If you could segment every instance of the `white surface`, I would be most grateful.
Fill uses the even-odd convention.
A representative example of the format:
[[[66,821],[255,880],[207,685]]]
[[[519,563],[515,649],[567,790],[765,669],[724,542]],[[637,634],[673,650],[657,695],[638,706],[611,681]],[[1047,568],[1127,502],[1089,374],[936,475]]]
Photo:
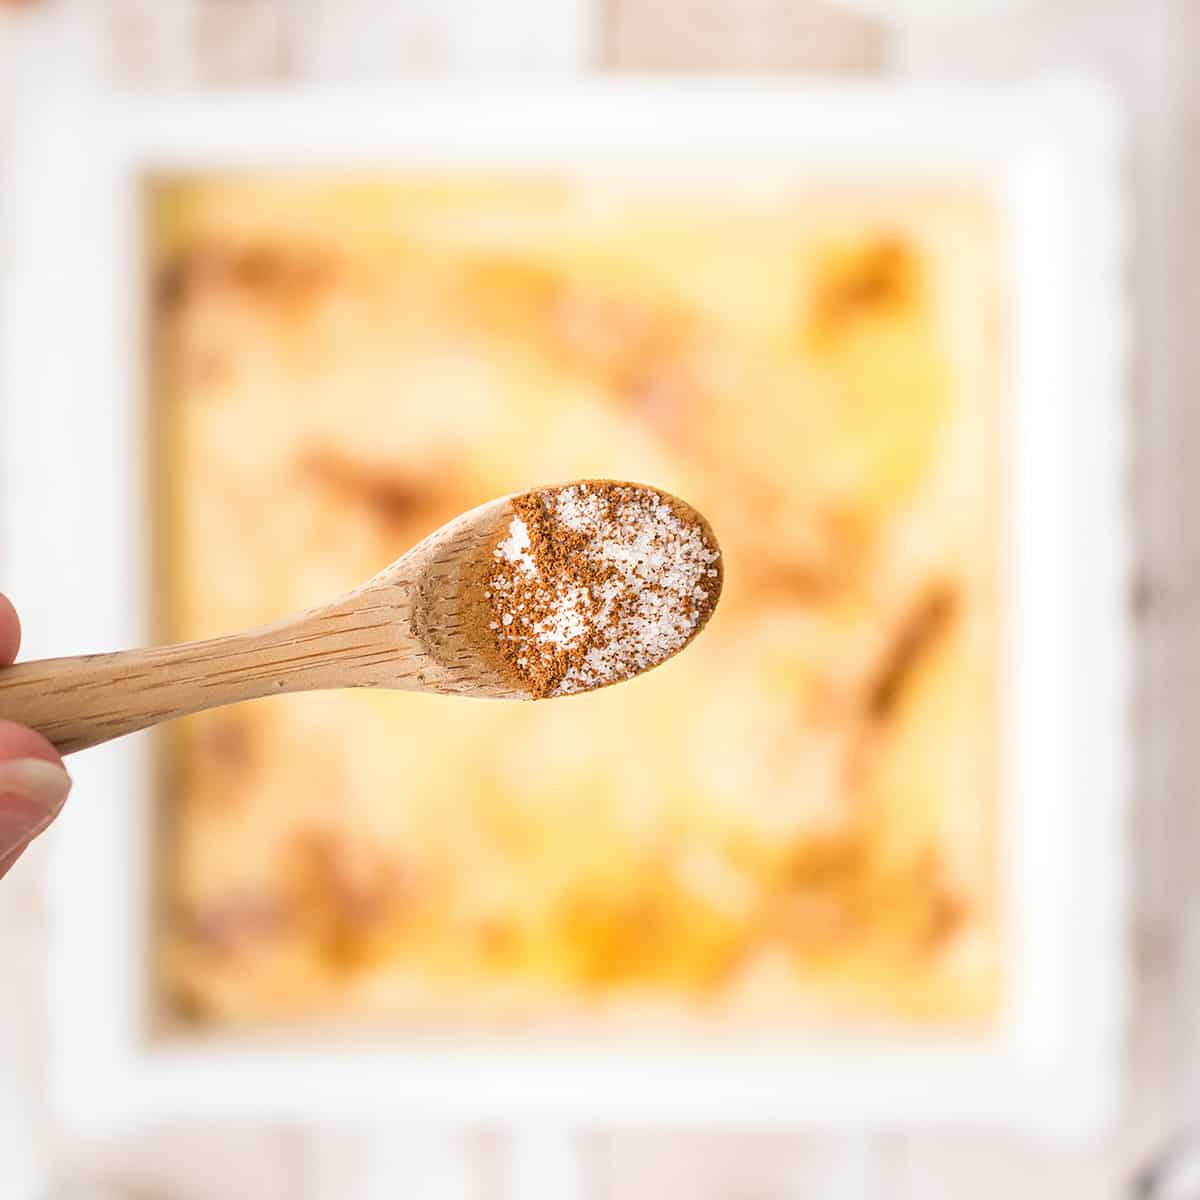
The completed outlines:
[[[31,248],[11,276],[22,300],[4,354],[6,393],[26,398],[5,468],[59,462],[22,483],[46,515],[39,535],[15,544],[10,576],[76,584],[90,602],[40,619],[58,654],[139,642],[146,625],[136,604],[143,558],[140,379],[136,345],[134,184],[146,167],[420,161],[568,162],[677,156],[871,175],[890,163],[907,174],[970,175],[990,182],[1009,220],[1014,447],[1008,546],[1010,680],[1005,726],[1006,887],[1013,929],[1013,998],[997,1034],[984,1038],[732,1039],[651,1047],[545,1037],[385,1039],[343,1047],[315,1040],[153,1046],[144,1039],[145,832],[150,806],[143,738],[101,748],[74,760],[80,803],[61,834],[55,881],[54,1094],[69,1124],[92,1129],[168,1114],[285,1114],[321,1118],[406,1113],[462,1119],[549,1115],[559,1120],[881,1123],[997,1122],[1078,1133],[1102,1125],[1114,1108],[1125,984],[1123,831],[1127,745],[1126,524],[1121,488],[1124,454],[1117,130],[1108,101],[1086,86],[1066,84],[1008,92],[901,94],[888,90],[649,84],[456,95],[429,90],[335,96],[228,96],[196,103],[102,105],[22,118],[21,189],[13,196],[17,246]],[[77,331],[70,354],[57,341],[65,327]]]
[[[587,1163],[577,1144],[578,1139],[571,1129],[561,1127],[550,1121],[531,1126],[517,1127],[510,1133],[505,1176],[500,1185],[502,1200],[584,1200],[590,1193]]]
[[[478,1200],[484,1173],[479,1137],[468,1131],[420,1123],[404,1126],[372,1124],[315,1133],[314,1161],[306,1177],[305,1200]],[[569,1195],[543,1195],[512,1196],[510,1200],[573,1200]]]
[[[974,19],[1028,7],[1035,0],[829,0],[834,4],[849,11],[875,17],[903,26],[935,25],[946,23],[968,23]],[[1059,4],[1062,0],[1041,0],[1042,3]]]
[[[310,0],[311,10],[298,50],[305,72],[329,80],[361,81],[393,77],[400,71],[500,72],[560,74],[583,70],[593,53],[594,17],[590,0],[523,0],[517,20],[510,5],[492,0],[393,0]]]

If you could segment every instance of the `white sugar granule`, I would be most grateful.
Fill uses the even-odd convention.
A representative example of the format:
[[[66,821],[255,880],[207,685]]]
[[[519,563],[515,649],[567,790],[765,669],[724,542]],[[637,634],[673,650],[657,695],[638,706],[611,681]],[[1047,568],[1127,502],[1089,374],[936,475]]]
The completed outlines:
[[[533,572],[536,566],[529,552],[531,544],[528,527],[524,521],[519,518],[514,518],[509,527],[509,536],[498,545],[494,553],[497,558],[517,564],[527,571]]]
[[[571,646],[587,634],[589,626],[588,604],[590,599],[589,589],[578,586],[563,586],[555,595],[552,611],[534,625],[534,635],[540,643],[556,646]]]
[[[531,494],[494,553],[498,564],[489,582],[493,607],[503,627],[497,641],[519,668],[529,673],[539,695],[561,695],[590,689],[630,677],[658,663],[683,647],[711,609],[719,585],[718,550],[707,540],[702,526],[684,515],[652,489],[604,483],[572,485]],[[532,616],[513,627],[512,615],[528,607]],[[530,524],[536,524],[540,535],[531,535]]]

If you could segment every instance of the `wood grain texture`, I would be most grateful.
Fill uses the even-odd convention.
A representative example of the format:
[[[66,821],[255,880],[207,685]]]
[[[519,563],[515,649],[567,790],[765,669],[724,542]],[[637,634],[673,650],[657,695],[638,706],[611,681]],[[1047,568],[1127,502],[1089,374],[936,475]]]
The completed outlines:
[[[106,49],[107,68],[114,79],[124,84],[144,84],[155,80],[170,81],[177,85],[191,79],[193,62],[191,37],[193,12],[190,3],[157,3],[153,0],[109,0],[106,16]]]
[[[1200,872],[1197,868],[1200,826],[1200,644],[1195,634],[1200,616],[1200,529],[1194,519],[1196,480],[1195,448],[1200,444],[1200,407],[1195,402],[1200,379],[1200,342],[1194,330],[1200,307],[1200,241],[1194,229],[1200,196],[1200,83],[1194,67],[1200,48],[1200,8],[1189,0],[1166,0],[1161,16],[1158,63],[1173,119],[1154,133],[1152,148],[1166,163],[1161,188],[1146,196],[1141,227],[1150,263],[1162,267],[1144,277],[1145,328],[1139,401],[1140,459],[1136,492],[1142,531],[1145,602],[1142,615],[1143,669],[1138,725],[1143,754],[1139,817],[1145,822],[1140,855],[1144,941],[1139,950],[1144,962],[1155,949],[1161,964],[1161,986],[1152,993],[1155,1007],[1143,1016],[1142,1026],[1163,1034],[1163,1073],[1137,1093],[1140,1100],[1163,1110],[1169,1137],[1200,1128]]]
[[[82,1183],[101,1185],[116,1200],[306,1200],[309,1188],[305,1150],[307,1139],[301,1132],[277,1127],[195,1121],[164,1124],[141,1131],[139,1135],[96,1144],[61,1147],[58,1177],[79,1184],[78,1194],[60,1184],[60,1190],[27,1198],[36,1200],[91,1196]]]
[[[1187,63],[1200,47],[1200,14],[1188,0],[1152,0],[1135,6],[1116,0],[1088,4],[1067,0],[937,29],[910,28],[895,40],[896,73],[921,82],[949,77],[1001,81],[1072,67],[1084,67],[1117,85],[1128,113],[1135,223],[1131,279],[1137,321],[1133,412],[1135,463],[1129,494],[1135,510],[1139,582],[1130,604],[1137,631],[1137,663],[1134,855],[1135,913],[1129,948],[1136,964],[1125,1111],[1108,1138],[1081,1146],[1055,1147],[999,1134],[914,1133],[907,1138],[888,1200],[936,1196],[1116,1197],[1125,1195],[1136,1170],[1200,1117],[1195,1090],[1200,1079],[1200,1050],[1194,1014],[1200,1010],[1200,975],[1187,960],[1187,931],[1197,909],[1194,804],[1200,770],[1195,695],[1200,685],[1200,656],[1190,630],[1200,612],[1200,545],[1187,520],[1191,450],[1200,432],[1200,418],[1182,377],[1195,379],[1200,361],[1188,332],[1197,299],[1190,266],[1200,246],[1184,214],[1196,206],[1200,154],[1184,138],[1186,109],[1200,94]]]
[[[310,1135],[307,1147],[307,1188],[303,1200],[392,1200],[400,1194],[407,1200],[485,1200],[486,1157],[479,1133],[471,1129],[433,1125],[390,1126],[375,1124],[358,1128],[324,1130]],[[403,1181],[402,1192],[398,1191],[398,1181]]]
[[[794,72],[798,71],[860,75],[881,72],[887,55],[887,34],[883,25],[821,2],[795,3],[788,0],[632,0],[607,0],[600,29],[600,60],[604,66],[624,70]]]
[[[286,79],[292,72],[300,5],[286,0],[107,0],[108,34],[107,59],[113,76],[125,84],[159,84],[176,87],[182,84],[241,84]]]
[[[886,1144],[865,1134],[835,1134],[672,1132],[622,1133],[609,1139],[595,1200],[650,1200],[654,1197],[685,1197],[689,1200],[736,1200],[743,1197],[758,1200],[872,1200],[881,1194]]]
[[[50,1042],[43,1000],[44,949],[49,931],[45,908],[37,885],[46,845],[35,843],[6,877],[0,893],[0,965],[4,980],[0,995],[0,1129],[0,1195],[33,1196],[51,1171],[54,1154],[52,1123],[47,1118],[43,1080]]]
[[[480,72],[491,76],[515,73],[560,74],[582,70],[592,61],[596,0],[438,0],[305,0],[303,17],[296,29],[295,60],[298,73],[309,79],[352,81],[397,79],[406,75],[453,74]]]
[[[197,711],[270,695],[332,687],[369,686],[383,678],[392,686],[419,691],[426,656],[419,642],[407,633],[408,596],[404,591],[391,602],[366,605],[353,611],[312,612],[277,626],[190,644],[27,662],[0,670],[0,715],[41,731],[64,755]]]
[[[488,1180],[488,1200],[531,1200],[542,1197],[555,1200],[604,1200],[598,1156],[599,1146],[597,1137],[549,1121],[519,1126],[505,1133],[504,1143],[488,1156],[492,1168]]]
[[[283,79],[289,76],[294,52],[293,40],[296,5],[285,0],[197,0],[193,14],[191,40],[200,75],[206,82],[229,83]]]

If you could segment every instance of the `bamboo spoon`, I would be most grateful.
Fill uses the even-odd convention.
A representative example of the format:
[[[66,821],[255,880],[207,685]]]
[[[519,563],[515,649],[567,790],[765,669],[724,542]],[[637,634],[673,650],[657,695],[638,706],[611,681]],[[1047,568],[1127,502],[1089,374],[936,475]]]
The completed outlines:
[[[484,584],[521,495],[488,502],[450,521],[366,583],[326,605],[250,631],[187,644],[27,662],[0,669],[0,716],[38,729],[65,755],[193,712],[275,694],[344,687],[379,687],[486,698],[533,699],[529,685],[501,654],[488,630],[491,613]],[[705,518],[680,500],[647,488],[697,525],[714,548],[717,543]],[[720,590],[719,562],[713,600]]]

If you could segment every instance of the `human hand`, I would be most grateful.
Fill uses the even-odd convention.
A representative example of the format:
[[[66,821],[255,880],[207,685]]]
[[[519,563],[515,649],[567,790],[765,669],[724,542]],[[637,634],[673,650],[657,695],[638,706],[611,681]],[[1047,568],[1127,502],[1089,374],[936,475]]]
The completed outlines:
[[[12,722],[0,720],[0,879],[4,876],[28,846],[57,816],[70,789],[71,781],[54,746],[38,732]],[[0,593],[0,666],[11,664],[19,648],[20,628],[18,617],[10,601]]]

